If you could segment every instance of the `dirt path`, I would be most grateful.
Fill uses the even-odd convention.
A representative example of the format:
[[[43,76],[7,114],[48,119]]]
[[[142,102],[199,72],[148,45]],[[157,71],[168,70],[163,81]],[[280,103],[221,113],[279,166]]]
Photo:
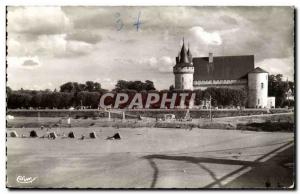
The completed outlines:
[[[263,178],[270,175],[287,180],[279,182],[284,186],[289,185],[292,180],[292,171],[281,169],[282,176],[273,170],[279,168],[273,165],[269,171],[260,173],[261,168],[266,171],[264,166],[283,149],[289,149],[284,146],[291,146],[294,137],[292,133],[275,133],[226,130],[200,129],[195,129],[191,131],[180,129],[140,128],[132,129],[124,128],[120,129],[108,128],[97,129],[71,128],[76,133],[87,133],[91,130],[96,131],[98,138],[81,140],[75,139],[58,139],[54,140],[25,138],[8,138],[7,145],[8,177],[8,186],[19,187],[58,187],[129,188],[184,188],[229,187],[265,187],[261,180],[255,182],[251,181],[259,176]],[[32,184],[21,184],[16,181],[17,176],[38,177]],[[108,136],[118,131],[123,139],[117,141],[104,140]],[[271,180],[271,187],[277,187],[275,180]],[[24,129],[14,129],[19,133]]]

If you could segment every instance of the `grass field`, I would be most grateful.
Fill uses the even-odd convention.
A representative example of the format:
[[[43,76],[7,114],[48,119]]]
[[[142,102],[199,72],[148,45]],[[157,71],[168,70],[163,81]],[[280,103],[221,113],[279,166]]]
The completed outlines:
[[[280,113],[278,114],[273,114],[232,117],[220,118],[213,118],[212,123],[209,119],[199,118],[195,118],[191,121],[181,121],[177,120],[156,122],[156,119],[152,118],[143,118],[143,120],[133,119],[126,119],[124,122],[120,119],[112,119],[108,120],[107,118],[92,117],[78,118],[71,117],[71,127],[81,127],[85,128],[102,127],[129,128],[181,128],[188,129],[192,128],[213,129],[234,129],[260,131],[280,131],[293,132],[295,127],[294,124],[294,113]],[[13,119],[7,120],[7,128],[40,128],[41,126],[53,128],[64,128],[69,127],[67,121],[68,117],[16,117]]]
[[[220,187],[225,188],[229,187],[238,188],[266,188],[266,183],[270,183],[270,187],[279,188],[291,186],[294,179],[292,166],[293,162],[293,144],[294,134],[279,132],[274,133],[231,130],[200,129],[195,127],[193,130],[168,128],[123,128],[90,126],[90,127],[54,128],[50,130],[60,134],[72,131],[78,136],[95,131],[98,139],[72,139],[59,137],[54,140],[42,138],[7,138],[7,186],[12,187],[21,187],[60,188],[64,187],[99,188],[211,188]],[[15,179],[19,176],[36,177],[35,181],[31,183],[18,183]],[[24,134],[28,136],[31,128],[8,128],[7,132],[14,130],[20,135]],[[122,140],[105,140],[107,136],[112,136],[116,131],[120,133]],[[40,136],[46,133],[46,129],[40,129],[34,128]]]

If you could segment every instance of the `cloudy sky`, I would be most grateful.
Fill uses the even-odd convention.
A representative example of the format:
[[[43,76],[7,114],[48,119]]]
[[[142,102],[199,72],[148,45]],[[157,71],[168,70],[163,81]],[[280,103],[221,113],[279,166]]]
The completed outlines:
[[[8,85],[13,89],[53,89],[68,81],[84,82],[89,80],[100,82],[103,88],[112,89],[118,79],[133,80],[153,80],[157,89],[168,88],[174,81],[172,69],[182,41],[183,36],[188,41],[194,57],[208,56],[208,52],[213,52],[215,56],[222,55],[240,55],[255,54],[255,66],[259,66],[274,74],[281,73],[290,80],[293,80],[294,69],[293,42],[293,9],[289,7],[8,7],[7,41],[8,51],[7,63]],[[138,30],[135,24],[139,17],[140,24]]]

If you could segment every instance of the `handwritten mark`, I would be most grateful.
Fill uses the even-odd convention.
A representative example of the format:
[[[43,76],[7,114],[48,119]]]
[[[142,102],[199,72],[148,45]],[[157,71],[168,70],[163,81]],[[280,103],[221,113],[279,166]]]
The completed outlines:
[[[19,183],[26,184],[34,182],[37,178],[38,177],[29,177],[21,176],[17,176],[16,181]]]
[[[121,31],[124,26],[125,26],[122,19],[121,20],[121,15],[118,11],[115,15],[116,21],[115,20],[116,24],[116,27],[117,31]],[[136,22],[133,24],[136,28],[136,29],[138,32],[141,27],[142,22],[140,20],[141,15],[141,11],[140,11],[137,18]]]
[[[124,26],[124,24],[120,17],[121,17],[121,15],[118,11],[115,16],[117,20],[116,19],[116,23],[117,31],[120,31]]]
[[[138,17],[136,23],[132,24],[135,26],[136,26],[136,30],[138,31],[142,23],[141,21],[140,23],[141,10],[138,15]]]

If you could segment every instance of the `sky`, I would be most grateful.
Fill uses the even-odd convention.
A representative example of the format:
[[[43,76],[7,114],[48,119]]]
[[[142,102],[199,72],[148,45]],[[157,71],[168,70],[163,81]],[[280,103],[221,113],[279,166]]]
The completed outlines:
[[[172,69],[175,64],[175,59],[181,47],[183,38],[189,46],[194,57],[207,57],[209,52],[213,52],[214,56],[239,55],[255,55],[255,67],[260,67],[272,74],[283,74],[284,79],[293,80],[294,74],[294,9],[290,7],[167,7],[160,6],[152,7],[71,7],[66,7],[37,6],[35,7],[8,7],[7,21],[7,68],[8,86],[15,90],[20,88],[40,90],[47,89],[52,90],[69,81],[84,83],[88,81],[95,81],[101,83],[103,89],[113,89],[118,80],[152,80],[157,89],[166,89],[175,82]]]

